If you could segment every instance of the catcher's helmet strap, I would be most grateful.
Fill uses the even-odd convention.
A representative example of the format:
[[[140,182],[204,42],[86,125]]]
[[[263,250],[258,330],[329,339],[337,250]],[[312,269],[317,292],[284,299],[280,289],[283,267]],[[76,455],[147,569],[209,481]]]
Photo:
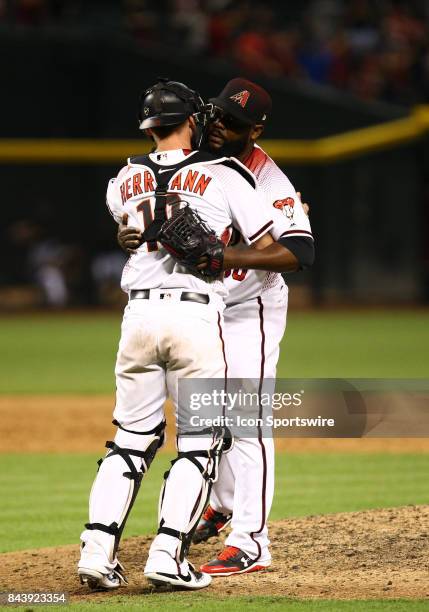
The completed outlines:
[[[154,87],[152,91],[153,97],[153,109],[156,115],[157,114],[161,114],[163,109],[162,100],[161,88],[159,87]]]
[[[197,151],[190,159],[186,158],[175,165],[174,169],[166,172],[164,167],[157,164],[147,155],[137,158],[130,159],[131,163],[136,159],[139,164],[149,167],[155,175],[157,186],[155,190],[155,202],[154,219],[142,234],[142,243],[156,240],[162,225],[167,220],[166,211],[166,199],[169,183],[174,174],[179,170],[189,165],[206,161],[211,161],[214,157],[210,153]],[[160,175],[159,170],[164,170]]]

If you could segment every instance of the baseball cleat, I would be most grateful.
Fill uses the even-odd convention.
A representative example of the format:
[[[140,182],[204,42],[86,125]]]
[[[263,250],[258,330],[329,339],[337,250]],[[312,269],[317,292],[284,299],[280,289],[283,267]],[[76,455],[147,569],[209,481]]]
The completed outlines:
[[[230,522],[233,514],[225,515],[220,512],[216,511],[209,505],[201,518],[193,537],[192,542],[195,544],[206,541],[212,537],[217,536]]]
[[[212,580],[211,576],[197,571],[189,564],[189,569],[188,574],[184,575],[180,573],[176,574],[173,574],[165,572],[145,572],[144,575],[154,586],[164,586],[168,584],[182,589],[195,590],[201,589],[209,586]]]
[[[270,565],[270,561],[265,562],[261,562],[251,559],[248,555],[238,548],[232,546],[228,546],[222,551],[219,554],[215,559],[200,567],[201,572],[214,576],[228,576],[236,574],[241,574],[254,572],[266,569]]]
[[[123,585],[127,585],[128,582],[123,572],[124,570],[123,566],[118,562],[117,566],[108,574],[104,574],[96,570],[82,567],[78,567],[78,574],[82,585],[87,585],[91,591],[100,591],[116,589]]]

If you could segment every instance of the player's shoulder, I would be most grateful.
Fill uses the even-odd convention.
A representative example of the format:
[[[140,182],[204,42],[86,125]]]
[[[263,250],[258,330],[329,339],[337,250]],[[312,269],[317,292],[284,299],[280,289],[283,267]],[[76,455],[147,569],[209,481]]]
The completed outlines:
[[[287,178],[284,172],[268,154],[259,145],[255,144],[252,152],[245,162],[246,167],[257,177],[264,175],[282,176]]]
[[[232,157],[219,156],[206,151],[201,150],[192,152],[184,159],[179,162],[173,162],[177,173],[187,170],[203,172],[213,178],[215,183],[226,183],[230,186],[231,182],[240,185],[244,180],[252,189],[256,189],[258,184],[256,177],[245,165],[236,158]],[[120,180],[130,171],[144,167],[152,169],[158,169],[159,165],[147,155],[140,155],[127,158],[127,165],[122,168],[114,180]]]
[[[218,156],[208,151],[202,150],[194,150],[186,153],[186,156],[181,159],[176,159],[167,164],[168,166],[172,166],[171,170],[181,171],[185,169],[197,170],[208,169],[214,164],[221,163],[228,158]],[[155,169],[157,172],[160,168],[164,172],[165,160],[163,164],[161,159],[159,160],[154,157],[155,153],[152,155],[143,155],[131,157],[127,160],[128,167],[141,167],[143,166]]]
[[[215,178],[222,183],[228,183],[228,186],[237,184],[242,185],[244,180],[252,189],[257,189],[257,181],[255,175],[243,164],[236,158],[231,157],[220,157],[207,162],[204,165]]]
[[[106,195],[108,200],[114,198],[119,190],[120,183],[125,177],[129,169],[129,165],[127,164],[120,169],[116,176],[111,178],[108,182],[107,187],[107,191]]]
[[[120,169],[116,176],[110,179],[109,184],[113,184],[120,180],[126,175],[130,168],[130,167],[127,161],[127,164]]]
[[[286,195],[290,195],[295,191],[291,182],[285,173],[275,162],[259,145],[255,145],[254,149],[251,155],[245,162],[246,166],[253,172],[263,190],[269,193],[280,193],[284,192]]]
[[[109,180],[107,185],[106,196],[106,200],[109,206],[114,204],[121,199],[120,194],[120,186],[123,181],[126,180],[126,176],[129,170],[129,165],[127,164],[120,169],[117,175]]]

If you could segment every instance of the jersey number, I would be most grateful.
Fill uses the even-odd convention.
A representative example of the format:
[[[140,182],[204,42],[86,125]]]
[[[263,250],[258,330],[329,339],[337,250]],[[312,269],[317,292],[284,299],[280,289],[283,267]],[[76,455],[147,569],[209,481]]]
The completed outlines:
[[[248,271],[247,269],[242,269],[238,268],[232,270],[232,279],[233,279],[237,281],[242,281],[244,280],[246,276]],[[224,277],[227,278],[231,275],[231,270],[229,270],[225,272]]]
[[[152,207],[152,198],[148,198],[143,200],[136,206],[137,212],[142,213],[143,221],[143,226],[145,230],[149,227],[149,225],[153,222],[154,218]],[[180,197],[176,194],[167,194],[166,199],[166,212],[168,206],[170,206],[172,215],[179,209],[180,205]],[[159,247],[157,241],[147,241],[147,248],[148,252],[158,251]]]

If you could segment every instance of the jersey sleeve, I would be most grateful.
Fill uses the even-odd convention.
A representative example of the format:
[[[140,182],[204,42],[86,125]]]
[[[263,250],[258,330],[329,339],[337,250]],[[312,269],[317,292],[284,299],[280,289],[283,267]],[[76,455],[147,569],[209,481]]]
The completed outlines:
[[[273,162],[264,168],[264,173],[258,179],[264,192],[267,205],[273,217],[273,226],[270,231],[274,239],[277,240],[281,237],[286,236],[299,236],[313,238],[309,219],[304,210],[301,201],[292,184],[283,172]]]
[[[264,195],[259,188],[255,176],[245,168],[243,172],[238,172],[230,168],[223,168],[218,166],[215,171],[222,184],[226,200],[228,205],[233,226],[240,232],[246,244],[250,245],[261,237],[270,230],[273,224],[273,216],[271,210],[266,206],[260,204],[264,202]]]
[[[108,209],[110,213],[118,224],[122,223],[121,222],[122,218],[124,212],[120,193],[119,184],[119,180],[122,179],[128,168],[124,167],[118,174],[116,178],[110,179],[108,183],[106,195],[106,204]]]

